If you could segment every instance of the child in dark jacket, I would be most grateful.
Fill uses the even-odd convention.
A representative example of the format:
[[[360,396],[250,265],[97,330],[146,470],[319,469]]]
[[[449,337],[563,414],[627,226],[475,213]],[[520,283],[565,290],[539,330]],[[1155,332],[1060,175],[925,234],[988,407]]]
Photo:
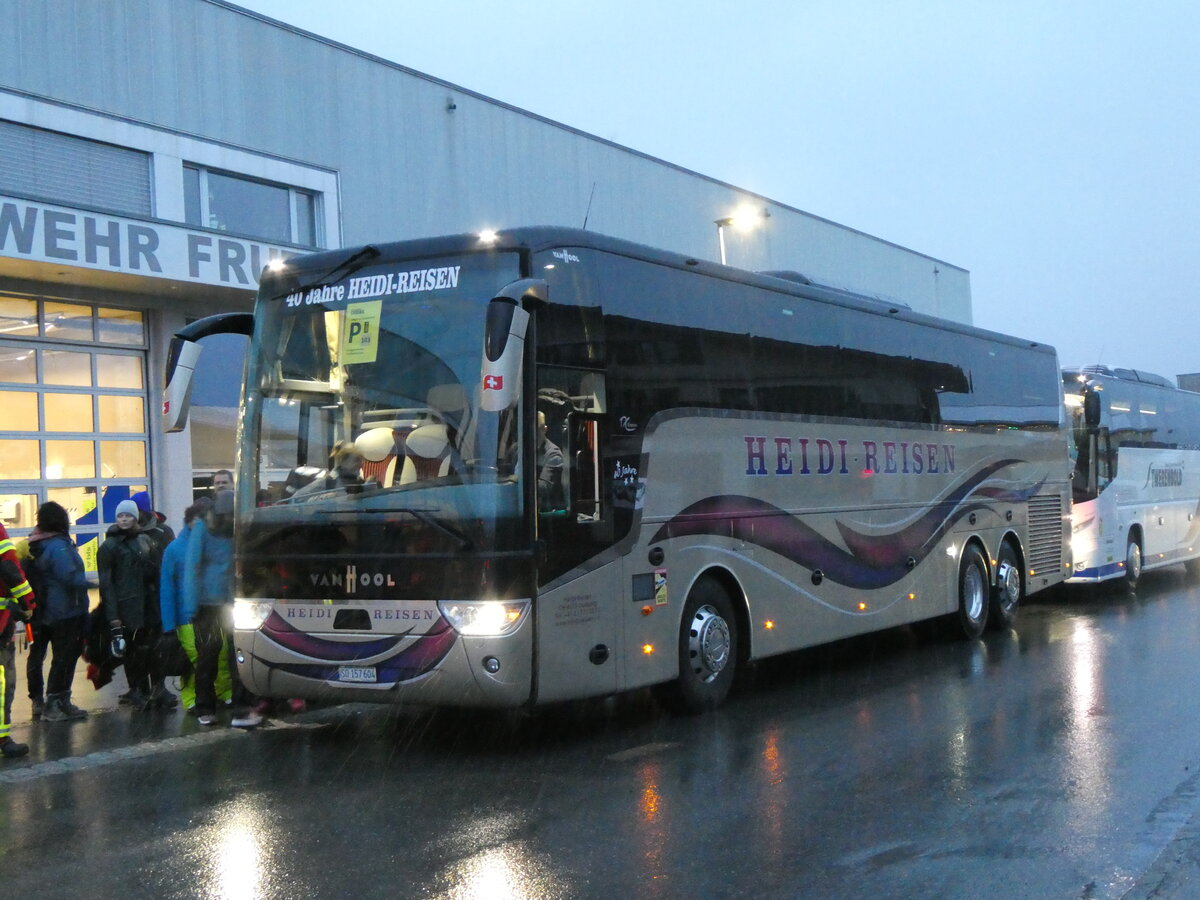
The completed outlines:
[[[110,527],[97,555],[101,600],[116,645],[123,648],[123,664],[130,689],[128,702],[137,710],[148,710],[155,704],[151,692],[152,649],[160,629],[160,614],[157,593],[159,571],[151,540],[141,533],[137,523],[139,511],[133,500],[123,500],[116,508],[116,524]],[[114,648],[114,656],[122,655]]]

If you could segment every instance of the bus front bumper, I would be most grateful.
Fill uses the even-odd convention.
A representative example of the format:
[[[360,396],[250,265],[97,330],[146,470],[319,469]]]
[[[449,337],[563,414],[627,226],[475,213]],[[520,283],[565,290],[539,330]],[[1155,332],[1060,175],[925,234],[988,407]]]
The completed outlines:
[[[526,621],[511,634],[495,637],[462,636],[448,626],[426,634],[394,641],[348,641],[345,635],[308,633],[301,645],[283,646],[268,630],[235,630],[234,653],[241,681],[255,695],[276,698],[301,698],[318,702],[370,702],[406,705],[478,708],[516,708],[529,703],[532,690],[533,629]]]

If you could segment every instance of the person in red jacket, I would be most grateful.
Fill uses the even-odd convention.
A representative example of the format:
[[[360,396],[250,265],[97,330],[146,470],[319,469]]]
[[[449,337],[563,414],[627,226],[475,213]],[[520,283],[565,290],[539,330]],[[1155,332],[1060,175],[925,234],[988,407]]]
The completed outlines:
[[[12,705],[16,689],[15,646],[14,637],[16,620],[27,621],[31,618],[35,597],[19,564],[16,546],[0,522],[0,758],[14,758],[28,754],[28,746],[16,742],[10,735]]]

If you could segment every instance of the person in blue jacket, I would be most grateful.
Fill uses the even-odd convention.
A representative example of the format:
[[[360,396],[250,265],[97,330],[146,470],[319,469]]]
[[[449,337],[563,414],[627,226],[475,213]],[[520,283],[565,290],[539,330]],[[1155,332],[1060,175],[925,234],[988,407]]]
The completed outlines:
[[[77,663],[82,649],[88,606],[88,590],[90,586],[81,556],[69,535],[70,521],[67,511],[58,503],[50,501],[40,506],[36,514],[36,529],[29,537],[29,552],[39,588],[38,628],[43,639],[47,639],[52,653],[41,720],[50,722],[85,718],[88,713],[71,702],[71,692]],[[35,688],[41,693],[41,666],[36,673],[29,672],[31,697]]]
[[[204,518],[196,520],[189,534],[183,577],[183,609],[192,615],[197,657],[195,665],[196,714],[201,725],[214,725],[217,721],[216,679],[221,648],[225,647],[228,654],[233,632],[232,613],[234,582],[233,543],[233,524],[234,500],[232,491],[221,490],[216,493],[212,507]],[[250,708],[253,700],[241,683],[231,659],[230,668],[235,713],[231,724],[237,727],[251,727],[262,723],[262,717]]]
[[[196,522],[204,517],[212,505],[212,499],[204,495],[185,511],[183,528],[175,539],[168,544],[163,554],[160,582],[160,601],[163,633],[174,631],[194,668],[197,658],[193,621],[195,610],[184,606],[184,577],[189,539]],[[227,655],[223,648],[218,660],[218,668],[215,684],[217,697],[223,702],[230,702],[231,689]],[[195,712],[195,673],[180,678],[180,696],[186,710]]]

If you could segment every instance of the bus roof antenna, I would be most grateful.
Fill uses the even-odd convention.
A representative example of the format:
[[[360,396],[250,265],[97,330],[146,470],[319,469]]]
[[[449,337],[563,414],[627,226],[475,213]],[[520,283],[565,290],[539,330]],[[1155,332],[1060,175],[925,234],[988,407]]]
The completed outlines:
[[[582,230],[586,230],[591,207],[596,185],[596,181],[593,181],[586,210],[585,211],[585,215],[582,226]]]

